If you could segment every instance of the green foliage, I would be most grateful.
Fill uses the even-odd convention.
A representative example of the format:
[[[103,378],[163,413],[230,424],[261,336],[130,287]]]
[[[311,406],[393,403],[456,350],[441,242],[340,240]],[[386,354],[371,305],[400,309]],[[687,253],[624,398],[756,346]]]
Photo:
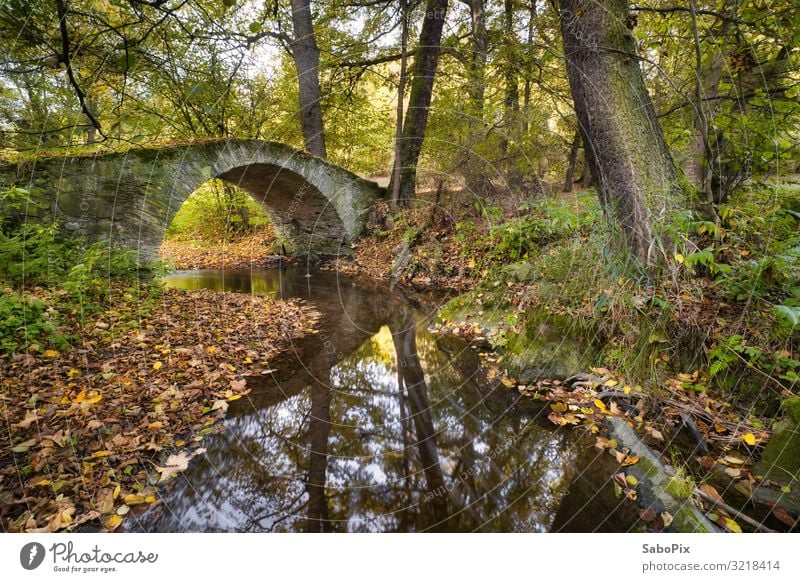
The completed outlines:
[[[73,239],[60,240],[59,235],[60,227],[56,222],[48,225],[34,224],[26,224],[14,229],[5,229],[0,232],[0,279],[17,286],[28,285],[52,285],[60,281],[69,270],[79,254],[80,241]]]
[[[719,340],[709,353],[709,376],[713,378],[718,377],[727,372],[737,378],[741,378],[744,369],[755,369],[772,378],[777,382],[779,378],[785,382],[786,388],[790,388],[799,381],[800,361],[791,357],[787,351],[771,349],[767,346],[761,347],[750,344],[742,335],[735,334]]]
[[[493,258],[505,261],[517,261],[530,255],[542,247],[557,241],[568,238],[592,225],[599,218],[599,205],[593,196],[584,195],[577,206],[567,203],[563,199],[549,198],[530,204],[523,208],[529,213],[520,217],[511,219],[491,227],[489,244],[491,245]]]
[[[66,338],[57,333],[57,313],[53,310],[48,310],[44,301],[6,290],[0,297],[0,353],[5,352],[12,353],[30,344],[42,341],[60,348],[66,346]]]
[[[107,296],[110,289],[110,281],[114,279],[133,278],[138,270],[134,252],[126,250],[112,249],[105,243],[96,243],[84,251],[78,262],[71,267],[62,285],[83,306],[97,307]]]
[[[209,242],[232,241],[251,233],[258,228],[270,222],[262,206],[257,202],[244,190],[218,180],[211,180],[203,185],[186,200],[176,214],[166,232],[166,237],[170,239],[197,240]]]

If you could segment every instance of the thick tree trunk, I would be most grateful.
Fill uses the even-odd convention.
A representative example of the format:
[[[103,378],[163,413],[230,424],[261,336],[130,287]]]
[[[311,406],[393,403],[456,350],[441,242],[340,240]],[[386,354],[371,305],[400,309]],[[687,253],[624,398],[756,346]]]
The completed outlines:
[[[676,169],[668,149],[644,83],[633,36],[626,26],[629,5],[626,0],[559,0],[561,26],[568,74],[582,137],[588,152],[589,166],[596,181],[601,202],[608,206],[625,233],[628,251],[644,264],[652,265],[667,257],[660,243],[656,228],[658,222],[669,219],[670,212],[682,202]]]
[[[428,0],[426,6],[416,59],[414,63],[412,84],[410,97],[403,127],[400,161],[400,182],[398,198],[398,204],[406,204],[415,197],[417,166],[424,138],[428,114],[439,57],[442,32],[449,0]],[[393,191],[394,177],[389,189]]]
[[[572,192],[574,183],[574,174],[577,161],[577,156],[580,143],[580,132],[576,132],[571,145],[568,158],[567,169],[563,189],[564,192]]]
[[[291,0],[294,37],[290,45],[292,55],[297,70],[299,91],[300,107],[299,113],[306,150],[316,156],[323,158],[327,156],[320,99],[319,66],[320,52],[315,39],[310,5],[312,0]]]

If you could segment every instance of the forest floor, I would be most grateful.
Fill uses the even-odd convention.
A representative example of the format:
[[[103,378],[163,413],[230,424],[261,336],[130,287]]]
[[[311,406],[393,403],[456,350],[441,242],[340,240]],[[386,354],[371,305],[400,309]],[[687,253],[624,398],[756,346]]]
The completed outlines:
[[[72,338],[71,345],[58,350],[31,344],[23,351],[0,357],[3,372],[0,405],[8,430],[0,433],[0,518],[3,531],[49,532],[79,528],[115,530],[129,514],[158,502],[157,485],[185,469],[191,457],[202,452],[204,435],[219,430],[229,402],[249,394],[246,377],[270,373],[270,362],[298,338],[313,332],[319,314],[300,300],[283,300],[221,292],[133,289],[113,284],[106,308],[84,318],[74,311],[61,320],[59,328]],[[62,303],[66,292],[36,288],[25,293],[54,307]]]
[[[686,476],[695,500],[723,530],[757,529],[761,520],[777,529],[797,527],[800,499],[797,480],[787,484],[766,479],[753,470],[771,436],[772,421],[786,417],[780,402],[797,394],[800,355],[797,330],[776,305],[792,296],[793,279],[800,271],[800,256],[794,255],[798,231],[793,199],[781,208],[767,188],[752,206],[740,206],[734,201],[723,207],[724,220],[718,225],[688,217],[689,249],[676,254],[677,271],[653,285],[615,257],[609,231],[593,191],[559,194],[532,200],[499,199],[494,203],[459,192],[446,193],[437,201],[430,192],[409,209],[393,214],[383,205],[372,214],[367,236],[355,245],[353,258],[336,260],[331,267],[347,273],[362,274],[416,288],[447,288],[462,293],[439,310],[437,332],[456,335],[479,346],[490,375],[524,398],[551,401],[549,419],[557,427],[581,426],[596,435],[598,448],[616,455],[623,465],[633,462],[606,433],[604,417],[623,416],[668,465]],[[757,523],[725,504],[722,497],[760,505]],[[660,530],[671,519],[642,510],[644,519]],[[623,474],[620,490],[633,499],[636,492]]]
[[[203,241],[180,238],[174,238],[163,241],[159,256],[173,264],[178,269],[229,269],[273,266],[280,258],[274,251],[275,233],[271,226],[268,225],[234,241]]]

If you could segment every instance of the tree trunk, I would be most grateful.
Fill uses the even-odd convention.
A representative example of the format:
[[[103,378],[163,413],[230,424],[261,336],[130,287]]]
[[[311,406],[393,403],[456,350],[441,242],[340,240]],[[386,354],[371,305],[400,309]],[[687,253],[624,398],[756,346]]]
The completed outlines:
[[[506,47],[506,53],[503,68],[503,72],[505,83],[504,110],[504,125],[503,138],[501,142],[501,150],[507,153],[509,137],[519,108],[519,95],[517,69],[518,65],[512,57],[515,44],[515,39],[513,25],[513,0],[504,0],[504,43]]]
[[[654,231],[657,222],[667,220],[670,214],[682,201],[676,171],[644,83],[633,36],[627,28],[628,4],[626,0],[559,0],[561,26],[568,74],[575,107],[592,174],[597,183],[600,200],[621,225],[630,254],[646,265],[653,265],[665,259],[667,255]]]
[[[588,149],[584,143],[584,164],[583,173],[581,177],[581,185],[583,189],[588,189],[593,185],[592,172],[589,163]]]
[[[405,92],[407,60],[408,20],[409,19],[407,1],[401,0],[401,59],[398,86],[396,114],[395,145],[395,153],[393,170],[392,174],[391,207],[393,210],[397,207],[400,194],[400,174],[401,166],[399,162],[402,152],[403,113],[404,109],[403,105]]]
[[[478,118],[482,117],[484,105],[485,85],[485,72],[488,50],[488,35],[486,27],[485,8],[485,0],[469,0],[468,4],[470,9],[472,54],[469,63],[469,73],[470,79],[469,90],[472,109],[469,113]]]
[[[569,154],[566,174],[563,189],[564,192],[572,192],[574,183],[574,175],[577,159],[578,150],[580,145],[580,132],[576,132],[571,145]]]
[[[530,114],[531,82],[531,71],[529,66],[526,66],[525,71],[523,102],[523,134],[527,136],[530,126],[529,118]],[[529,20],[527,30],[527,42],[529,55],[533,49],[534,31],[534,22],[537,10],[537,4],[536,0],[530,0],[529,13]]]
[[[417,166],[424,138],[428,114],[439,57],[442,32],[448,5],[448,0],[428,0],[426,6],[416,59],[414,63],[412,84],[410,97],[403,127],[400,160],[400,182],[398,198],[398,204],[406,204],[415,197]],[[389,190],[393,190],[394,177]]]
[[[704,194],[709,209],[713,211],[712,175],[714,161],[717,157],[715,150],[716,140],[711,137],[709,130],[718,106],[719,86],[727,60],[726,47],[728,43],[721,43],[714,48],[707,66],[703,66],[699,35],[697,25],[695,5],[692,1],[692,30],[694,39],[696,64],[695,71],[695,101],[693,105],[693,125],[689,156],[684,171],[689,182]],[[724,20],[715,36],[725,35],[729,20]]]
[[[320,57],[320,52],[315,39],[310,5],[312,0],[291,0],[294,37],[290,45],[292,55],[297,69],[300,105],[299,113],[306,150],[317,157],[326,158],[326,151],[322,113],[320,103],[319,63]]]

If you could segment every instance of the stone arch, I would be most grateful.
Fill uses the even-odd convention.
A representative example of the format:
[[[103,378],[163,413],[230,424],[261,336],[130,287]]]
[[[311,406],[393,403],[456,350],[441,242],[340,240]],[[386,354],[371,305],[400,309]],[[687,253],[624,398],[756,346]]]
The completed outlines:
[[[26,166],[19,165],[0,168],[0,178],[3,182],[28,187],[38,206],[25,216],[36,220],[61,219],[69,230],[86,235],[91,241],[106,240],[138,250],[141,261],[155,257],[169,223],[188,196],[207,180],[217,178],[233,183],[247,191],[263,205],[286,249],[291,255],[315,257],[349,252],[350,244],[362,233],[369,208],[383,193],[377,184],[365,180],[346,170],[283,144],[258,140],[219,140],[195,144],[131,149],[126,152],[82,156],[41,158]]]

